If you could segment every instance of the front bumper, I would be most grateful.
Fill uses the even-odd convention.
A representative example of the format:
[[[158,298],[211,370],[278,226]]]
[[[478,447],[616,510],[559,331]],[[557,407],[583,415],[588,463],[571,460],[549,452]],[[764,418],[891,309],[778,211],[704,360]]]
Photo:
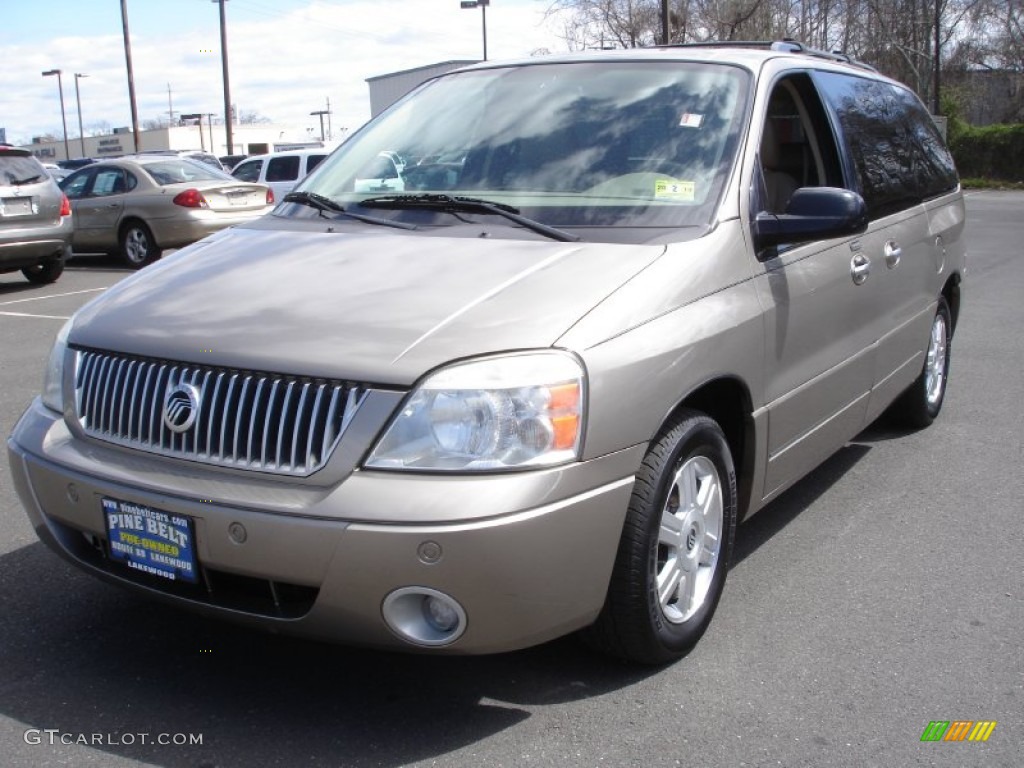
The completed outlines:
[[[390,631],[381,610],[392,591],[413,586],[451,595],[466,612],[466,629],[454,643],[435,650],[456,653],[492,653],[535,645],[592,623],[603,604],[636,469],[643,454],[640,447],[560,468],[492,476],[449,476],[357,471],[330,487],[315,486],[315,478],[288,480],[141,454],[72,436],[62,419],[36,401],[21,419],[7,443],[15,487],[41,540],[74,564],[109,581],[210,614],[277,631],[354,644],[410,650],[418,647]],[[193,518],[201,584],[192,586],[141,575],[110,559],[100,498],[110,497]]]

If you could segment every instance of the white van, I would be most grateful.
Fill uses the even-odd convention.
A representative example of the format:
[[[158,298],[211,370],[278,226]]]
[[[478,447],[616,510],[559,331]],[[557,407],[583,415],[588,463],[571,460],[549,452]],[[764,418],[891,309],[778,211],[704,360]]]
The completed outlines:
[[[330,152],[327,148],[322,148],[285,151],[252,157],[241,162],[231,171],[231,175],[242,181],[249,181],[266,184],[272,189],[276,200],[280,201],[294,186],[320,163]]]

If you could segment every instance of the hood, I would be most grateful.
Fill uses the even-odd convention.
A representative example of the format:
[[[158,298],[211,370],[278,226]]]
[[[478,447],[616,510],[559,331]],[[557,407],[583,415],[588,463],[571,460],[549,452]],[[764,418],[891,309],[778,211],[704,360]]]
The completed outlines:
[[[430,237],[369,231],[354,234],[233,228],[187,248],[119,283],[78,313],[70,339],[72,344],[150,357],[244,369],[353,380],[375,384],[408,386],[430,369],[452,360],[507,350],[548,347],[585,314],[664,251],[663,246]]]

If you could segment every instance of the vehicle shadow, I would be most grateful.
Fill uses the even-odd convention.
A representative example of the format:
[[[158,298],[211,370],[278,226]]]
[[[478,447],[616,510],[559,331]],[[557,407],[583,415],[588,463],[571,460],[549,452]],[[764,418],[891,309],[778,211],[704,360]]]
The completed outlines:
[[[437,758],[477,743],[531,718],[531,708],[582,700],[626,689],[661,670],[615,663],[590,651],[574,636],[521,652],[482,657],[445,657],[376,652],[265,634],[199,616],[103,584],[77,571],[38,542],[0,557],[0,663],[8,680],[0,690],[0,713],[28,729],[55,729],[72,739],[79,735],[103,734],[103,742],[90,747],[119,757],[169,768],[290,764],[345,766],[397,766]],[[810,507],[872,449],[853,441],[739,528],[732,568],[750,556]],[[120,741],[121,735],[201,734],[202,743],[177,745]],[[69,748],[44,744],[33,748],[66,762]]]
[[[102,742],[89,748],[125,758],[167,767],[282,765],[398,766],[437,757],[480,741],[531,717],[529,707],[586,699],[630,686],[658,670],[612,663],[589,652],[572,636],[528,651],[485,657],[440,657],[380,653],[268,635],[186,613],[100,583],[73,569],[38,542],[0,557],[3,588],[0,592],[0,660],[6,681],[0,692],[0,714],[30,729],[57,729],[69,742],[79,735],[103,734]],[[202,734],[202,744],[166,745],[122,742],[121,734]],[[44,733],[35,765],[66,761],[73,747],[49,744]]]
[[[793,486],[785,491],[738,527],[731,565],[734,568],[779,533],[824,494],[855,465],[870,452],[871,448],[858,442],[852,442],[847,444]],[[854,441],[860,441],[864,435],[858,435]]]
[[[104,253],[75,253],[72,258],[68,261],[66,267],[70,269],[85,268],[91,270],[115,270],[121,272],[129,272],[134,270],[129,269],[121,259],[117,256]]]

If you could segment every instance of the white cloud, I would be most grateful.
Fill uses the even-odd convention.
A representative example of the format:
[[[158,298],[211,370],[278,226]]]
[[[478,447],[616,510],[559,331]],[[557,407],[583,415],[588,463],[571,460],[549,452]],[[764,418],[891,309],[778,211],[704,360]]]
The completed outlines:
[[[460,9],[458,0],[311,0],[288,9],[269,0],[237,0],[226,5],[231,98],[242,112],[256,112],[280,124],[319,128],[319,120],[308,113],[324,108],[330,98],[333,126],[355,128],[369,118],[368,77],[453,59],[479,59],[482,54],[481,11]],[[40,78],[40,70],[62,67],[69,136],[78,135],[73,72],[87,72],[89,77],[80,81],[83,119],[88,134],[90,124],[131,125],[121,28],[99,37],[56,37],[41,45],[30,43],[0,48],[5,62],[17,62],[19,88],[6,86],[0,125],[6,125],[9,138],[20,140],[45,132],[61,133],[55,78]],[[168,115],[168,83],[175,112],[223,113],[219,25],[215,6],[195,8],[178,1],[172,6],[188,18],[164,20],[162,27],[132,19],[132,58],[140,121]],[[528,57],[536,49],[565,50],[543,18],[544,3],[536,0],[494,0],[487,12],[488,59]]]

